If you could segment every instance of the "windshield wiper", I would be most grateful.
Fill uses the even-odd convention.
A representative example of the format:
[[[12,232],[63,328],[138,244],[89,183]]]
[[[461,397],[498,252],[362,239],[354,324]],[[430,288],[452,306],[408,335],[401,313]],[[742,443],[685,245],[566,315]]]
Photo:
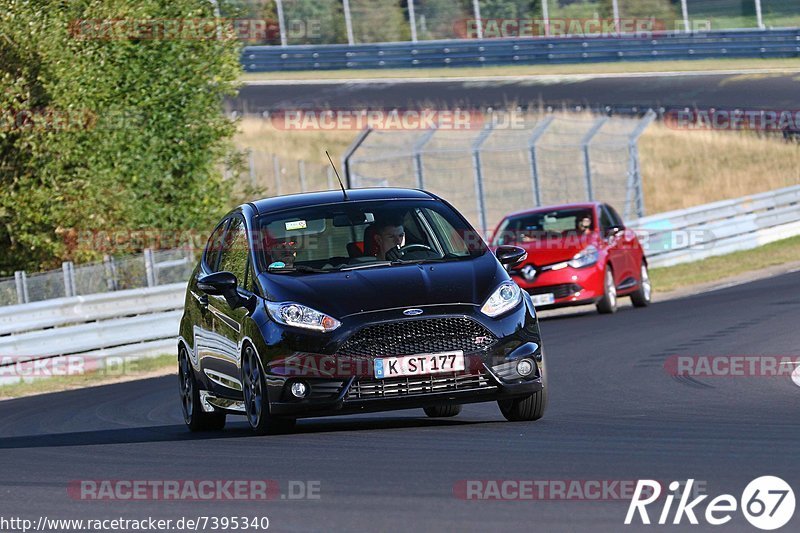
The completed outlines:
[[[379,266],[388,266],[394,264],[388,261],[379,261],[375,262],[351,265],[343,265],[332,270],[334,271],[345,271],[361,269],[369,268]]]

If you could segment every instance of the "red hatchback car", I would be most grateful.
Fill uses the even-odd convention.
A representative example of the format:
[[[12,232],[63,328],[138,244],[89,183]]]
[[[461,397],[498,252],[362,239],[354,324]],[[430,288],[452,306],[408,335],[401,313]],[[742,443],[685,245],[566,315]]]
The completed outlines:
[[[644,307],[650,303],[652,290],[647,268],[647,261],[635,232],[626,228],[619,214],[608,204],[594,202],[544,207],[508,215],[499,223],[492,240],[492,246],[514,245],[524,248],[528,253],[527,259],[512,270],[511,275],[520,287],[530,293],[536,308],[550,308],[594,303],[601,314],[616,312],[618,297],[630,296],[635,307]]]

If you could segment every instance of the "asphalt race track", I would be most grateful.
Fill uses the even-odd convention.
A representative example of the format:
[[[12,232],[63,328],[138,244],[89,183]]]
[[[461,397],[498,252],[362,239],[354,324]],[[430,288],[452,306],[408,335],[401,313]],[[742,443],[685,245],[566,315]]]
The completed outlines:
[[[663,367],[671,354],[714,355],[800,355],[800,271],[786,275],[654,305],[641,311],[626,306],[613,316],[601,316],[588,309],[542,322],[549,364],[550,406],[544,419],[535,423],[505,423],[495,404],[468,405],[458,418],[442,421],[427,420],[421,410],[301,421],[296,434],[252,438],[244,421],[235,420],[226,431],[193,437],[182,425],[174,376],[0,402],[0,516],[64,518],[222,516],[268,516],[274,531],[406,531],[501,531],[506,530],[573,531],[663,530],[657,527],[623,527],[628,501],[466,501],[453,496],[458,480],[517,479],[556,480],[703,480],[711,497],[728,492],[738,499],[749,480],[764,475],[780,476],[796,489],[800,486],[800,464],[796,458],[800,439],[800,389],[789,377],[673,378]],[[68,481],[89,479],[180,480],[223,479],[275,479],[284,491],[290,480],[320,481],[319,500],[251,502],[130,501],[126,502],[78,501],[67,495]],[[738,511],[724,530],[755,531]],[[709,526],[690,527],[663,528],[671,531],[715,529]],[[650,512],[655,521],[661,505]]]
[[[526,106],[581,106],[595,109],[607,106],[624,111],[634,108],[677,108],[686,106],[701,109],[747,109],[796,110],[798,105],[797,95],[800,90],[800,75],[796,73],[752,73],[740,74],[694,73],[671,75],[651,75],[543,76],[534,78],[470,80],[379,80],[320,83],[284,82],[250,84],[242,87],[237,98],[229,102],[229,110],[248,113],[260,113],[273,110],[301,108],[305,109],[404,108],[416,109],[422,106],[475,107],[519,105]]]

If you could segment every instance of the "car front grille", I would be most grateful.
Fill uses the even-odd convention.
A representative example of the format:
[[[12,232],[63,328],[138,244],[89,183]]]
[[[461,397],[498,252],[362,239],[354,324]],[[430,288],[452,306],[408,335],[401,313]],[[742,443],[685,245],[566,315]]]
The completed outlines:
[[[446,392],[496,388],[496,386],[484,373],[464,374],[449,373],[441,375],[417,376],[403,378],[358,380],[353,382],[346,396],[345,400],[370,399]]]
[[[555,285],[536,287],[528,289],[529,294],[535,295],[552,293],[555,299],[561,299],[570,296],[583,289],[581,286],[576,284],[558,284],[560,285]]]
[[[497,342],[496,338],[489,330],[479,323],[467,317],[447,317],[439,318],[404,320],[366,326],[358,331],[345,341],[337,353],[341,355],[363,357],[382,357],[444,352],[460,350],[467,353],[489,348]]]

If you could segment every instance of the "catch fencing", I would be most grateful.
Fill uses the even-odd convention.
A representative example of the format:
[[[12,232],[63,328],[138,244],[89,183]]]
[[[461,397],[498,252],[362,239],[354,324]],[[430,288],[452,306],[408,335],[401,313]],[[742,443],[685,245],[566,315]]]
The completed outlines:
[[[626,219],[644,216],[644,202],[637,140],[656,116],[649,110],[642,119],[550,115],[528,118],[513,127],[500,127],[494,119],[481,129],[461,130],[391,131],[364,131],[345,156],[345,167],[350,187],[391,186],[424,189],[447,198],[458,209],[485,235],[508,213],[541,205],[586,201],[605,201],[617,207]]]

